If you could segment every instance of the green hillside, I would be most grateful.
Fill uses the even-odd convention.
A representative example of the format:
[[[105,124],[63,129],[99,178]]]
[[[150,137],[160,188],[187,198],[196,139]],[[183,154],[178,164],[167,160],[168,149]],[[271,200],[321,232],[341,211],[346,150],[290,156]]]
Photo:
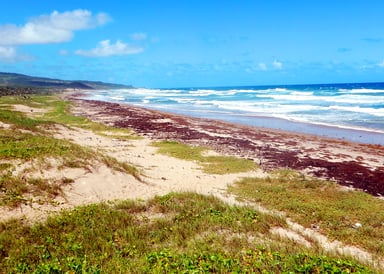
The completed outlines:
[[[42,88],[51,88],[60,89],[64,88],[85,89],[107,89],[128,88],[132,88],[132,86],[128,85],[115,84],[111,83],[106,83],[99,81],[68,80],[53,79],[49,78],[41,77],[37,77],[14,73],[0,72],[0,87],[10,87],[17,88],[15,87]]]

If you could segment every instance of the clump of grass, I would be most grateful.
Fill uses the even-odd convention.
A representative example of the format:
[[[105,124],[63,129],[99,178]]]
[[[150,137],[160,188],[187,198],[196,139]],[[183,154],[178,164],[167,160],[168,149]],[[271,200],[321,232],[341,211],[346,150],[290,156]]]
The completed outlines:
[[[252,170],[256,170],[257,168],[256,164],[253,161],[241,158],[234,157],[228,156],[207,156],[202,163],[203,165],[203,169],[206,173],[215,174],[237,173],[250,171]]]
[[[45,121],[41,121],[34,119],[26,117],[23,113],[18,112],[5,109],[0,110],[0,121],[4,123],[12,125],[13,129],[22,129],[30,131],[38,131],[39,129],[38,127],[42,125],[46,125],[48,123]]]
[[[157,147],[159,153],[166,154],[173,157],[181,159],[199,161],[199,162],[203,161],[204,157],[201,153],[207,150],[207,149],[202,147],[192,146],[184,144],[174,141],[170,141],[165,141],[153,142],[153,146]]]
[[[10,163],[4,162],[6,163],[0,163],[0,173],[7,170],[8,170],[10,169],[14,166]]]
[[[0,206],[7,206],[12,208],[20,206],[22,204],[30,204],[31,202],[48,203],[52,201],[56,197],[60,194],[62,194],[62,186],[73,182],[73,180],[65,177],[54,181],[40,178],[29,178],[22,176],[14,176],[10,173],[6,174],[0,174]],[[33,200],[31,195],[35,198]]]
[[[158,148],[158,152],[167,155],[177,158],[186,160],[195,161],[202,165],[203,171],[210,174],[220,174],[237,173],[255,170],[257,167],[253,161],[241,158],[234,157],[230,156],[205,156],[204,153],[209,149],[202,147],[192,146],[184,144],[174,141],[161,141],[159,142],[154,142],[153,145]]]
[[[297,222],[307,227],[314,225],[319,226],[320,230],[332,239],[338,240],[353,245],[361,247],[371,252],[380,256],[384,256],[384,241],[382,235],[384,235],[384,201],[360,191],[354,191],[343,189],[335,183],[312,178],[308,178],[297,172],[290,170],[279,170],[272,174],[267,178],[248,178],[238,181],[234,186],[230,187],[230,191],[245,199],[258,202],[269,208],[284,211],[288,216]],[[354,225],[357,223],[361,224],[361,227]]]
[[[124,172],[131,175],[139,181],[143,181],[140,175],[141,175],[140,171],[134,166],[125,162],[121,162],[112,157],[107,156],[103,155],[99,155],[101,163],[102,162],[108,167],[112,169],[117,171]]]
[[[55,157],[74,155],[76,155],[79,150],[79,146],[66,141],[57,139],[47,136],[21,132],[17,131],[0,130],[0,160],[6,159],[8,160],[13,159],[30,160],[35,158],[39,158],[51,156]]]
[[[308,273],[327,272],[342,273],[355,272],[374,273],[370,269],[345,258],[327,257],[322,254],[317,254],[288,241],[281,241],[271,245],[272,240],[263,244],[249,237],[260,238],[259,234],[268,232],[269,227],[278,225],[285,226],[284,220],[277,217],[268,217],[250,208],[229,206],[214,198],[191,193],[172,193],[165,196],[157,197],[146,203],[127,201],[115,204],[95,204],[81,207],[49,217],[45,222],[29,226],[17,221],[10,221],[6,223],[0,223],[0,267],[4,273],[81,273],[169,273],[256,273],[260,272],[271,273]],[[143,218],[160,212],[164,214],[159,217]]]

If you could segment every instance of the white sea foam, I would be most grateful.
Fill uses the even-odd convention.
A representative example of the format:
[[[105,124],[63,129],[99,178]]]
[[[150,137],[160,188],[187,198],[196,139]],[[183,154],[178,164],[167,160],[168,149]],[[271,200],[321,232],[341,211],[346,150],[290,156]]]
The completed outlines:
[[[296,91],[292,91],[291,94],[297,96],[305,96],[303,97],[309,96],[313,96],[314,94],[314,92],[306,92]]]
[[[336,105],[334,106],[330,106],[329,109],[332,109],[346,111],[357,113],[355,112],[370,114],[376,116],[384,117],[384,109],[380,109],[364,107],[354,106],[340,106]]]
[[[275,100],[294,101],[303,101],[318,100],[318,98],[317,96],[309,95],[304,96],[300,94],[271,94],[267,95],[259,95],[258,97],[266,98],[270,98]]]
[[[213,94],[218,95],[220,92],[213,90],[206,90],[201,89],[197,90],[194,90],[189,92],[190,95],[195,96],[206,96],[211,95]]]
[[[341,95],[339,96],[319,97],[318,100],[322,100],[328,102],[334,102],[352,104],[380,104],[384,103],[384,97],[373,96],[363,95]]]
[[[364,94],[382,93],[384,93],[384,90],[378,89],[366,89],[362,88],[360,89],[339,89],[339,92],[351,94],[357,93]]]
[[[123,96],[111,96],[109,97],[111,100],[124,101],[125,99],[125,97]]]

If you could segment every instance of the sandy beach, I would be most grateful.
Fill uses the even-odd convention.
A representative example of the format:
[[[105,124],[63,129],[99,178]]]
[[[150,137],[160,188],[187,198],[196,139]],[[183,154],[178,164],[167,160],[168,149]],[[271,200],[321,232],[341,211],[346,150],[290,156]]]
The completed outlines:
[[[129,105],[89,100],[79,99],[79,94],[66,97],[75,103],[75,107],[72,111],[76,114],[85,116],[95,121],[102,122],[115,127],[130,128],[139,134],[148,138],[158,140],[171,139],[190,144],[206,146],[217,152],[251,159],[261,165],[262,169],[269,170],[276,168],[291,168],[321,178],[333,180],[344,186],[357,188],[376,196],[384,196],[384,146],[358,143],[342,140],[271,129],[253,127],[207,119],[195,118],[136,107]]]

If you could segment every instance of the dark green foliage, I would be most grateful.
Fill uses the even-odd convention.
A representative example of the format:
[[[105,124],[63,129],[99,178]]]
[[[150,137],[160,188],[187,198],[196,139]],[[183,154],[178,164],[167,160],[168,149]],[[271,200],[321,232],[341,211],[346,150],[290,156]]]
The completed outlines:
[[[147,255],[147,260],[150,266],[144,270],[148,273],[375,273],[364,267],[347,260],[335,259],[324,256],[313,256],[305,253],[293,254],[284,254],[277,252],[272,252],[268,249],[261,247],[255,250],[249,250],[236,256],[231,256],[224,253],[211,253],[175,254],[166,250],[154,252]]]

